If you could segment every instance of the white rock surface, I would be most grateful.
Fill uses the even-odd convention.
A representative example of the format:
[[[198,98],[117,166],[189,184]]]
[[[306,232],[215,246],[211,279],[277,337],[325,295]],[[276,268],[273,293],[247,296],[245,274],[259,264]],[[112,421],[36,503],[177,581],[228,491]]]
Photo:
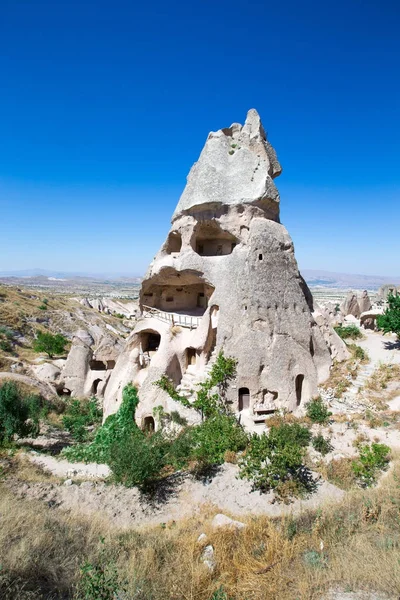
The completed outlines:
[[[213,528],[217,528],[224,527],[233,528],[239,530],[245,528],[246,525],[240,521],[234,520],[227,516],[219,512],[213,519],[211,525]]]

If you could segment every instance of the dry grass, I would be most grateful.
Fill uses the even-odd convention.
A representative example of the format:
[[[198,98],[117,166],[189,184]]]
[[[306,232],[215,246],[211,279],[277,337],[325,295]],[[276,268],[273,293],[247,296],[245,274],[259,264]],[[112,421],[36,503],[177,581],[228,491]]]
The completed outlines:
[[[383,363],[379,365],[379,366],[370,377],[365,386],[365,389],[372,391],[380,391],[385,389],[388,387],[388,383],[394,381],[400,381],[400,365],[394,364]]]
[[[356,345],[350,343],[347,347],[351,355],[347,361],[341,362],[335,362],[332,367],[329,378],[329,379],[321,385],[325,389],[331,388],[335,390],[335,397],[341,398],[343,394],[352,384],[351,380],[356,378],[360,365],[369,363],[369,359],[367,355],[363,358],[358,358],[357,354],[358,350],[362,350]]]
[[[343,501],[292,517],[273,519],[248,515],[244,520],[248,526],[242,531],[212,530],[210,524],[216,508],[206,507],[189,519],[141,530],[111,531],[105,523],[76,517],[33,500],[16,499],[4,485],[0,483],[0,561],[3,575],[0,579],[0,598],[5,599],[65,600],[73,598],[73,589],[79,577],[79,567],[86,559],[95,565],[105,563],[101,548],[105,548],[110,564],[115,564],[128,600],[214,600],[216,590],[223,589],[227,595],[218,598],[237,600],[315,600],[321,598],[327,590],[336,587],[373,590],[394,596],[400,594],[400,485],[400,468],[398,464],[383,478],[379,487],[371,490],[349,492]],[[211,574],[200,559],[204,546],[198,543],[197,538],[202,531],[207,534],[207,544],[213,545],[217,568]],[[6,583],[14,595],[5,596]],[[101,535],[105,540],[104,545],[99,542]]]

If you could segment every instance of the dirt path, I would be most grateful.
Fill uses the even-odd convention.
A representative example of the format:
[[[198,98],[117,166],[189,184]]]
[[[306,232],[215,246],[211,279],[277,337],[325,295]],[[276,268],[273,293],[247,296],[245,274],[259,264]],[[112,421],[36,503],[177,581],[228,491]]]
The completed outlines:
[[[29,483],[11,479],[6,483],[19,496],[40,499],[57,508],[76,511],[89,515],[93,514],[100,515],[112,525],[120,527],[143,526],[152,525],[175,520],[197,513],[204,505],[213,506],[220,511],[230,513],[238,517],[250,514],[275,516],[300,512],[307,508],[315,507],[327,500],[340,500],[345,493],[334,485],[320,481],[316,492],[308,500],[298,500],[289,505],[274,502],[272,493],[264,494],[251,490],[251,484],[247,481],[238,479],[238,466],[230,464],[224,464],[213,477],[200,480],[186,474],[178,473],[171,477],[152,499],[142,495],[138,489],[92,481],[76,482],[56,483]],[[52,462],[46,457],[47,467],[52,466]],[[63,472],[60,466],[59,473]]]

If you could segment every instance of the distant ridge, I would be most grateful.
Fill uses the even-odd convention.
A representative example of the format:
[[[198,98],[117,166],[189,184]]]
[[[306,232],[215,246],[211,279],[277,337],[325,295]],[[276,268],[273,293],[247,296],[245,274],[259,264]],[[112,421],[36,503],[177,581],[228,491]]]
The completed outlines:
[[[400,276],[395,276],[391,277],[387,276],[352,274],[341,273],[319,270],[302,269],[301,273],[307,283],[311,287],[342,288],[367,289],[377,289],[381,286],[388,283],[400,283]]]
[[[140,276],[134,274],[112,273],[104,272],[106,273],[78,272],[73,271],[71,272],[47,270],[39,268],[32,269],[4,271],[0,271],[0,278],[33,278],[40,277],[62,279],[70,279],[83,278],[92,280],[101,281],[105,279],[118,280],[124,279],[129,280],[141,280]]]
[[[322,270],[301,269],[301,273],[309,286],[313,288],[318,287],[330,288],[359,289],[367,289],[374,290],[387,283],[395,283],[400,285],[400,276],[383,276],[341,273]],[[0,271],[0,277],[2,280],[7,279],[35,279],[39,278],[46,279],[74,280],[79,279],[100,282],[107,280],[114,281],[120,281],[139,283],[143,277],[134,274],[118,273],[98,273],[73,271],[69,272],[36,268],[34,269]]]

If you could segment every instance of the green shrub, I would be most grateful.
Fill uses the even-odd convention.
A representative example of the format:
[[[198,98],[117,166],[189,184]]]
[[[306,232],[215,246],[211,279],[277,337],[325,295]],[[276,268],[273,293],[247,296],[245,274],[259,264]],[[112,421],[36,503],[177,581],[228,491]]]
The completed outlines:
[[[15,435],[19,437],[31,436],[36,437],[39,432],[39,420],[43,402],[39,396],[31,395],[24,395],[19,388],[14,382],[5,382],[0,389],[0,445],[10,443]]]
[[[222,412],[227,412],[225,400],[225,394],[230,380],[235,376],[237,360],[230,358],[226,358],[221,350],[218,355],[217,359],[213,365],[209,376],[205,381],[200,383],[196,392],[196,399],[192,402],[177,392],[173,383],[167,376],[162,376],[159,380],[154,382],[154,384],[168,393],[170,397],[179,402],[186,407],[194,408],[206,419],[213,415]],[[217,388],[217,393],[213,392]]]
[[[314,486],[310,472],[304,465],[305,450],[311,439],[311,435],[308,429],[296,423],[291,424],[286,423],[276,426],[272,426],[268,434],[263,433],[260,437],[255,433],[251,438],[245,454],[240,463],[240,477],[249,479],[253,484],[254,489],[264,491],[275,490],[279,495],[280,489],[286,488],[285,492],[289,491],[288,482],[291,495],[302,495],[312,490]]]
[[[124,586],[120,580],[115,562],[107,552],[104,547],[95,563],[86,561],[80,568],[79,581],[72,600],[115,600],[120,597],[120,593],[124,594]]]
[[[98,406],[96,398],[91,398],[90,400],[84,399],[83,400],[75,399],[70,400],[67,404],[66,412],[62,419],[63,426],[69,431],[74,439],[79,442],[82,442],[88,439],[88,427],[100,424],[102,419],[102,411]]]
[[[13,339],[15,332],[10,328],[6,326],[2,325],[0,325],[0,334],[8,339]]]
[[[201,425],[193,428],[193,438],[194,444],[193,457],[203,465],[220,464],[224,463],[224,456],[227,451],[237,452],[245,449],[248,442],[248,437],[234,416],[223,414],[217,414],[205,420]]]
[[[347,326],[338,326],[334,327],[335,330],[338,335],[343,339],[353,339],[353,340],[362,338],[363,337],[361,332],[359,328],[355,325],[349,325]]]
[[[383,444],[373,443],[370,445],[361,446],[359,452],[359,458],[354,460],[352,463],[352,468],[359,484],[365,487],[372,485],[376,481],[379,471],[386,469],[389,462],[389,456],[390,448]]]
[[[143,489],[148,488],[158,476],[166,464],[167,444],[162,434],[157,432],[150,436],[146,436],[139,428],[125,435],[117,442],[112,445],[108,463],[112,471],[115,481],[130,487],[135,485]]]
[[[322,400],[320,396],[311,400],[311,401],[306,404],[306,414],[310,419],[313,423],[323,424],[327,423],[332,413],[328,411],[328,409]]]
[[[0,349],[4,351],[5,352],[12,352],[13,350],[13,348],[11,344],[8,340],[0,339]]]
[[[388,304],[388,308],[385,310],[384,314],[377,317],[377,324],[379,328],[383,330],[384,333],[392,332],[400,336],[400,295],[397,296],[389,295],[387,300]]]
[[[63,335],[59,334],[54,335],[48,332],[37,332],[37,338],[33,341],[33,348],[35,352],[45,352],[50,358],[63,353],[68,341]]]
[[[321,434],[318,435],[313,437],[312,440],[312,445],[316,451],[322,454],[323,456],[327,454],[333,450],[333,447],[329,439],[326,438]]]
[[[350,344],[349,343],[348,348],[351,352],[354,358],[364,362],[369,360],[368,354],[364,349],[359,346],[355,344]]]
[[[103,463],[108,463],[110,459],[111,449],[121,440],[132,433],[138,430],[135,420],[135,412],[139,401],[137,395],[137,390],[131,383],[124,387],[122,403],[117,413],[109,416],[101,427],[99,427],[92,442],[79,444],[63,450],[63,454],[70,460],[75,461],[79,461]]]
[[[42,310],[47,310],[48,306],[47,308],[47,304],[43,303],[40,306],[39,304],[39,309]]]

